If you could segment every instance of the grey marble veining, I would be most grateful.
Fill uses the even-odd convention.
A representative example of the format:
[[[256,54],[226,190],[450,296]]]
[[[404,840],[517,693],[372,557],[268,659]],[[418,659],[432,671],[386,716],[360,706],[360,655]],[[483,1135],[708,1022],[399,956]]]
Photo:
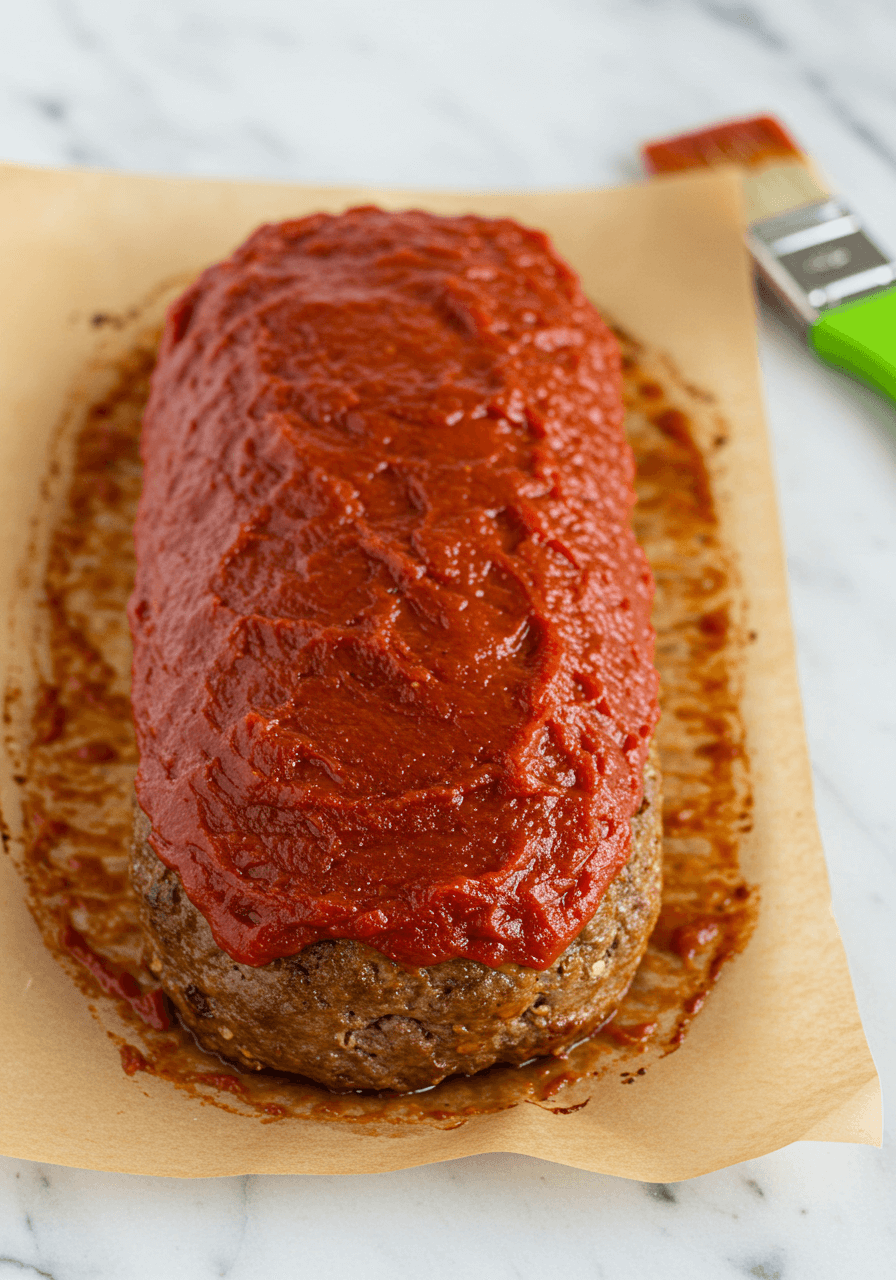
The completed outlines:
[[[350,1178],[240,1178],[189,1183],[85,1172],[10,1161],[3,1187],[4,1230],[0,1274],[50,1275],[56,1280],[202,1280],[292,1276],[329,1280],[355,1274],[373,1280],[415,1275],[451,1280],[458,1276],[509,1278],[569,1274],[612,1280],[646,1277],[710,1277],[714,1280],[818,1280],[825,1277],[890,1277],[896,1240],[885,1183],[859,1149],[833,1146],[795,1148],[685,1184],[637,1184],[511,1156],[483,1156],[406,1172]]]
[[[891,0],[458,0],[331,0],[327,5],[283,0],[7,0],[0,8],[0,158],[44,164],[323,181],[496,188],[613,184],[635,176],[637,143],[719,118],[766,109],[781,115],[886,244],[896,247],[896,7]],[[896,1276],[896,1171],[890,1134],[883,1150],[808,1143],[678,1186],[642,1186],[513,1156],[489,1156],[394,1174],[357,1178],[250,1178],[186,1183],[85,1172],[0,1159],[0,1277],[48,1276],[55,1280],[311,1276],[539,1277],[560,1272],[609,1280],[643,1277],[778,1280]],[[779,486],[808,733],[835,905],[868,1035],[888,1093],[896,1080],[893,985],[896,908],[896,676],[896,413],[871,393],[820,365],[773,313],[762,314],[760,343]]]
[[[770,106],[779,111],[857,200],[885,222],[896,212],[896,104],[887,50],[896,47],[896,9],[886,0],[760,0],[455,0],[450,7],[433,0],[334,0],[325,6],[284,0],[164,0],[150,6],[135,0],[35,0],[5,5],[0,150],[8,159],[178,172],[334,181],[517,187],[615,182],[634,173],[637,141],[713,118]]]

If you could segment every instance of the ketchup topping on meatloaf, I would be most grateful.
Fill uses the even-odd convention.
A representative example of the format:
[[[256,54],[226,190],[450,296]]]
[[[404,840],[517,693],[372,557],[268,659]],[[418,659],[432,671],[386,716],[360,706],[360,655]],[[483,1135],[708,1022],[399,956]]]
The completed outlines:
[[[169,313],[143,429],[144,486],[136,528],[137,576],[130,612],[134,643],[133,705],[140,752],[137,797],[151,824],[151,843],[208,921],[218,946],[242,963],[258,966],[324,939],[362,940],[403,965],[429,965],[453,957],[547,968],[578,933],[627,859],[657,707],[649,568],[631,530],[633,462],[623,431],[617,343],[545,236],[508,221],[359,208],[260,228],[229,260],[206,271]]]

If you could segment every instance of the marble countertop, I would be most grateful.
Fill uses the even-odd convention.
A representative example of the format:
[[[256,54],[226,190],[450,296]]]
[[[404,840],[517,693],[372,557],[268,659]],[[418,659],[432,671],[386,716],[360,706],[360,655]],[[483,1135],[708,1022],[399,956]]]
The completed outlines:
[[[0,158],[39,164],[298,180],[492,188],[605,185],[634,178],[638,142],[740,113],[770,110],[784,118],[885,244],[896,248],[896,8],[885,0],[551,0],[331,0],[327,5],[291,0],[34,0],[3,6],[0,46]],[[64,1280],[200,1280],[290,1276],[534,1277],[564,1271],[611,1280],[663,1275],[664,1280],[818,1280],[825,1277],[896,1276],[896,1165],[891,1135],[882,1149],[805,1143],[674,1187],[641,1185],[514,1156],[495,1155],[380,1176],[225,1179],[190,1183],[87,1172],[0,1158],[0,1278],[31,1275]],[[761,315],[760,342],[779,484],[808,734],[835,904],[865,1025],[888,1097],[896,1081],[893,988],[896,900],[896,819],[890,802],[896,762],[896,412],[871,393],[820,365],[775,315]]]

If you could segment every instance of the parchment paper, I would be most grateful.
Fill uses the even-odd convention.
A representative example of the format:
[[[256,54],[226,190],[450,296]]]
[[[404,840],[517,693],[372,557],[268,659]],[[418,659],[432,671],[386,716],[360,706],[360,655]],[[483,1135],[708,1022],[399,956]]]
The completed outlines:
[[[740,560],[742,584],[757,642],[749,647],[743,705],[755,788],[755,827],[741,849],[744,872],[762,891],[758,926],[745,952],[729,965],[681,1049],[654,1065],[633,1090],[621,1088],[616,1075],[597,1080],[589,1106],[564,1117],[526,1104],[443,1132],[423,1125],[398,1126],[380,1137],[343,1125],[294,1120],[266,1124],[199,1103],[161,1079],[124,1076],[116,1050],[65,973],[45,950],[23,900],[23,887],[10,858],[0,856],[0,1075],[3,1092],[0,1149],[14,1156],[99,1169],[189,1177],[257,1173],[371,1173],[491,1151],[512,1151],[630,1178],[665,1181],[687,1178],[805,1139],[880,1143],[880,1089],[861,1026],[836,925],[815,818],[800,707],[776,508],[759,387],[749,270],[741,240],[739,186],[730,173],[701,173],[619,190],[544,194],[449,194],[168,179],[0,168],[0,222],[4,283],[0,304],[0,610],[9,606],[61,410],[96,341],[91,315],[123,312],[161,283],[220,259],[262,221],[368,202],[449,212],[505,213],[546,230],[579,272],[592,299],[638,337],[669,353],[688,379],[712,392],[731,429],[729,480],[717,496]],[[14,827],[17,796],[5,761],[0,778],[0,803]],[[3,631],[0,663],[14,659]]]

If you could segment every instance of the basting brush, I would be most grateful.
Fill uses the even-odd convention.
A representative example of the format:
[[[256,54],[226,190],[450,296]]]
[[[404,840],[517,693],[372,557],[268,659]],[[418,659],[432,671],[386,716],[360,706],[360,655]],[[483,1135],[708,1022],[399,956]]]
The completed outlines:
[[[641,153],[648,174],[661,174],[720,165],[737,165],[742,170],[748,226],[746,240],[760,276],[794,316],[807,328],[809,340],[817,353],[829,363],[867,382],[896,404],[896,264],[869,236],[856,215],[841,197],[833,194],[813,162],[774,117],[762,116],[728,122],[695,132],[646,144]]]

